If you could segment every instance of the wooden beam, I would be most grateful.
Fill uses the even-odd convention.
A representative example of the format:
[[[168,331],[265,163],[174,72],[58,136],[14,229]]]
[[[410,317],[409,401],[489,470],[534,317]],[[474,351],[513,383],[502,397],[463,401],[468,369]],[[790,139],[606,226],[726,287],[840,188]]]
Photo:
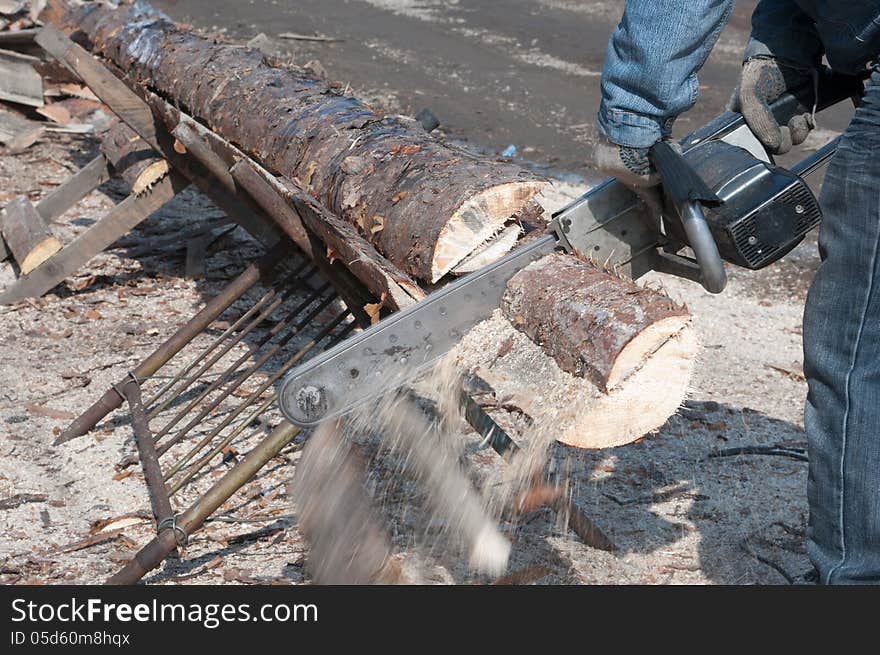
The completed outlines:
[[[111,178],[107,160],[103,155],[98,155],[61,185],[48,194],[37,204],[36,209],[45,220],[50,223],[55,222],[59,217],[94,190]]]
[[[129,125],[148,143],[158,150],[158,146],[153,115],[148,106],[132,91],[91,54],[64,35],[51,24],[46,24],[35,38],[36,43],[77,75],[95,94],[99,99],[110,107],[123,121]]]
[[[19,279],[0,295],[0,304],[9,304],[30,297],[38,297],[46,293],[119,238],[128,232],[188,186],[188,181],[180,174],[173,172],[153,187],[139,196],[130,196],[59,252],[25,277]]]

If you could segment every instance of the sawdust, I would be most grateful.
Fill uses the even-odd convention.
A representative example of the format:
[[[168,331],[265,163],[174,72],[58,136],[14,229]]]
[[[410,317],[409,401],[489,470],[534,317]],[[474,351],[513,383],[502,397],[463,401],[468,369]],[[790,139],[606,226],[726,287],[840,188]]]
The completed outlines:
[[[374,511],[361,496],[345,491],[358,484],[352,480],[356,475],[344,456],[331,454],[350,449],[352,443],[375,435],[380,441],[379,456],[395,460],[395,475],[414,478],[425,491],[424,504],[428,511],[428,521],[443,526],[444,536],[467,553],[468,566],[477,572],[498,576],[505,571],[511,547],[488,512],[483,498],[474,488],[461,466],[464,424],[460,401],[461,385],[454,359],[447,357],[421,378],[417,385],[430,393],[430,397],[419,396],[410,388],[387,394],[372,405],[362,406],[341,421],[328,421],[320,426],[306,447],[302,462],[327,461],[320,476],[313,474],[314,465],[299,469],[294,477],[294,500],[312,548],[312,557],[319,563],[359,560],[353,569],[376,571],[374,547],[345,557],[352,544],[376,544],[383,541],[373,535],[376,523],[368,518]],[[370,576],[354,575],[345,581],[354,584]],[[351,519],[343,524],[333,515],[334,511]],[[334,499],[348,495],[348,502]],[[336,490],[329,488],[337,484],[342,488]]]

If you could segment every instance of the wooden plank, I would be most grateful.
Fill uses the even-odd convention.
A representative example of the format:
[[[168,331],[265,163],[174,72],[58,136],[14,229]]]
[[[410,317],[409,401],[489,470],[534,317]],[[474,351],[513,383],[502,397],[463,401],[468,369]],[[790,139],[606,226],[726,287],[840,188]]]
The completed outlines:
[[[33,67],[34,58],[11,51],[0,50],[0,100],[4,100],[35,107],[42,107],[44,103],[43,98],[43,89],[41,76]]]
[[[188,186],[188,181],[180,174],[173,172],[148,191],[139,196],[130,196],[82,234],[26,277],[22,277],[0,295],[0,304],[9,304],[30,297],[39,297],[50,290],[115,241],[133,228]]]
[[[33,42],[40,29],[34,28],[11,31],[6,31],[0,32],[0,45],[14,45],[29,44]]]
[[[37,204],[36,209],[45,220],[50,223],[54,222],[69,209],[110,178],[109,168],[106,158],[102,155],[98,155],[61,185],[48,194]]]
[[[153,147],[158,149],[153,114],[143,100],[93,56],[60,32],[50,24],[46,24],[35,39],[38,45],[66,66],[87,84],[100,100],[109,106],[122,120],[128,124],[146,141]]]

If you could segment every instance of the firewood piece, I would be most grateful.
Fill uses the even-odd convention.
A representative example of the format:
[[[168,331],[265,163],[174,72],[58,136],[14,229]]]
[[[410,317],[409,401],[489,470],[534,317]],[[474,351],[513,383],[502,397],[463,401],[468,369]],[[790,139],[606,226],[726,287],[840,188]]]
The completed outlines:
[[[602,391],[612,390],[637,369],[661,346],[691,322],[687,310],[661,294],[605,272],[593,265],[564,254],[552,254],[526,267],[509,281],[503,303],[504,313],[512,323],[542,347],[564,371],[579,377],[587,377]]]
[[[138,196],[151,187],[167,175],[170,169],[168,162],[164,159],[129,127],[125,123],[117,122],[100,135],[100,150],[113,167],[114,173],[121,177],[128,184],[132,194]]]
[[[5,110],[0,110],[0,144],[4,144],[9,153],[15,154],[29,148],[44,132],[44,126],[39,123],[27,119]]]
[[[528,419],[534,431],[566,444],[584,448],[605,448],[629,443],[662,426],[677,411],[687,392],[699,345],[687,312],[656,291],[645,289],[569,256],[553,254],[534,263],[510,279],[504,307],[466,334],[453,356],[468,373],[479,376],[491,391],[475,398],[490,412],[518,412]]]
[[[337,216],[352,225],[387,258],[414,278],[434,283],[500,229],[546,185],[517,166],[477,157],[434,139],[415,120],[375,115],[365,104],[332,88],[328,82],[301,68],[278,65],[256,50],[214,43],[157,16],[155,20],[145,21],[150,7],[143,2],[114,9],[93,3],[71,8],[59,0],[51,3],[43,18],[78,36],[126,72],[128,83],[148,88],[185,108],[196,119],[236,145],[272,173],[288,179],[299,179],[315,198]]]
[[[61,249],[62,243],[52,234],[44,220],[26,196],[18,196],[8,203],[0,217],[0,230],[7,245],[19,266],[22,275],[26,275]]]

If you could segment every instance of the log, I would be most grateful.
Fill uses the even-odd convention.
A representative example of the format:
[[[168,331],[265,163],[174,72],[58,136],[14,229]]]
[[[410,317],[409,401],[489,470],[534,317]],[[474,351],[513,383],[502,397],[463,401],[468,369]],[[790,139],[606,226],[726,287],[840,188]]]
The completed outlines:
[[[476,401],[500,423],[517,424],[516,415],[522,415],[533,429],[568,445],[584,448],[603,448],[628,444],[661,427],[685,399],[699,346],[688,312],[658,292],[643,288],[568,255],[553,254],[529,266],[510,280],[503,304],[490,318],[469,331],[452,355],[460,367],[486,382],[488,393],[476,396]]]
[[[168,162],[164,159],[126,124],[117,121],[100,135],[100,149],[113,168],[113,172],[127,183],[132,194],[137,196],[151,188],[168,174],[170,168]]]
[[[275,175],[299,180],[321,204],[359,230],[362,236],[402,270],[423,281],[436,282],[508,223],[543,187],[545,182],[513,165],[477,157],[443,143],[424,131],[418,122],[397,117],[381,117],[357,100],[307,70],[279,64],[253,49],[213,43],[158,16],[144,3],[122,4],[118,10],[94,3],[72,8],[57,0],[50,2],[42,17],[76,37],[126,71],[129,84],[155,91],[242,149]]]
[[[44,220],[26,196],[18,196],[7,204],[0,218],[0,233],[19,266],[22,275],[26,275],[62,248],[62,244],[52,233]]]
[[[691,321],[686,308],[657,292],[637,286],[568,255],[552,254],[526,267],[509,281],[502,305],[508,319],[544,349],[564,371],[579,377],[588,377],[603,393],[611,390],[624,380],[673,335],[677,334]]]

